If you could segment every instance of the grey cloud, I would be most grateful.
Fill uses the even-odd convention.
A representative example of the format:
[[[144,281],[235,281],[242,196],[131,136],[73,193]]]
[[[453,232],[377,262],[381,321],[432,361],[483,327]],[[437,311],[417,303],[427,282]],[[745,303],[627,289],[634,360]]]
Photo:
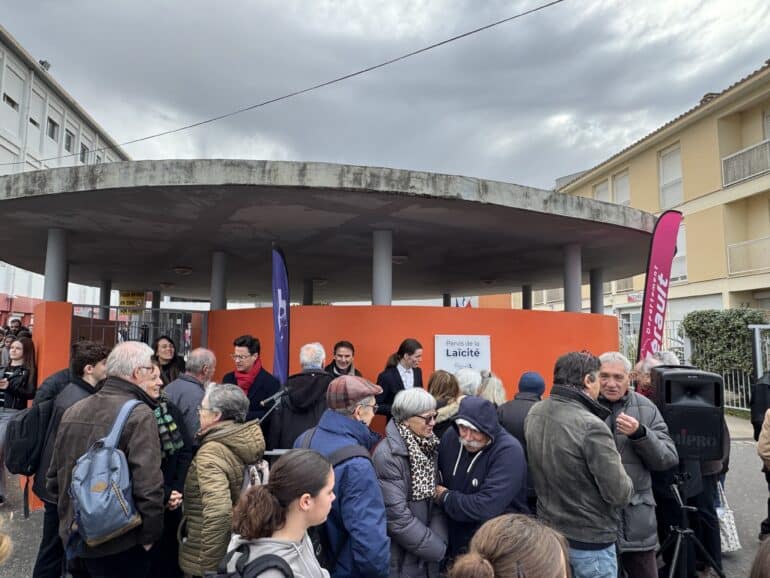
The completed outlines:
[[[392,166],[486,177],[550,188],[555,177],[592,166],[696,104],[704,92],[720,90],[761,65],[766,58],[770,10],[763,0],[743,4],[753,6],[751,21],[717,18],[724,0],[677,2],[674,9],[664,0],[641,3],[600,1],[569,2],[329,88],[151,143],[129,147],[131,156],[271,155],[293,159]],[[480,3],[469,0],[362,4],[353,2],[226,2],[182,1],[117,3],[89,1],[43,2],[29,1],[7,10],[4,24],[35,56],[53,61],[52,73],[118,141],[205,118],[337,76],[535,5],[532,1],[514,6],[501,0]]]

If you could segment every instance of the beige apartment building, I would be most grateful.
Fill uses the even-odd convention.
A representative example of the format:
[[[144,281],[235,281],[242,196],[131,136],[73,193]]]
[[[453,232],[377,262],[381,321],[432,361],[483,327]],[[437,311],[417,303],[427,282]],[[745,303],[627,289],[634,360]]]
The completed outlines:
[[[627,205],[657,214],[668,209],[680,210],[684,216],[678,239],[678,253],[673,263],[668,320],[676,323],[692,310],[729,308],[741,306],[770,309],[770,59],[764,66],[721,92],[706,94],[698,105],[588,171],[563,179],[557,185],[559,192]],[[645,275],[605,282],[605,313],[617,315],[630,333],[638,326]],[[562,289],[534,291],[533,306],[539,309],[562,309]],[[589,310],[589,287],[584,287],[584,310]],[[516,306],[520,296],[514,294],[511,305]]]

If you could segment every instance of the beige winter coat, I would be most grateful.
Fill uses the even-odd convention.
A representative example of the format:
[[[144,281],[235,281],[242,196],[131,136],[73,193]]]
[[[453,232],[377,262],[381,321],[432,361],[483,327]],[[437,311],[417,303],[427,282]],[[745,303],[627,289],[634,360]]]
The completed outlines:
[[[256,463],[263,455],[265,444],[262,432],[256,422],[239,423],[225,421],[214,426],[200,437],[201,444],[189,469],[185,484],[183,509],[184,519],[180,534],[182,538],[179,551],[179,565],[185,573],[195,576],[201,576],[207,571],[214,571],[226,553],[231,534],[232,508],[239,498],[245,465]]]

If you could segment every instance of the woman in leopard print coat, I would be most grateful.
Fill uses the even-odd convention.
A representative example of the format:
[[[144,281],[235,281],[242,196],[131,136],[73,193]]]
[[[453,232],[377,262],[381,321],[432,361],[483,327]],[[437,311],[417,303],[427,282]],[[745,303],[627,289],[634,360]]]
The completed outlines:
[[[436,403],[434,398],[420,387],[399,392],[395,398],[391,409],[393,418],[386,426],[386,437],[376,448],[373,459],[383,495],[386,509],[388,533],[391,539],[390,577],[427,578],[439,575],[439,567],[445,555],[447,539],[446,517],[432,501],[437,479],[438,438],[432,433],[436,418]]]

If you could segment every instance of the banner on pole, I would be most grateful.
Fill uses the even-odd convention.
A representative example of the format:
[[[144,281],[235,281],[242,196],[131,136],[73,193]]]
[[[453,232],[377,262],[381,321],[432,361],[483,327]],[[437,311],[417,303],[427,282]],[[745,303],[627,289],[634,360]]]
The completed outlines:
[[[658,219],[654,229],[649,252],[639,336],[637,361],[642,360],[662,349],[665,317],[666,313],[671,268],[676,251],[677,236],[682,219],[682,213],[678,211],[666,211]]]
[[[273,245],[272,254],[272,298],[274,329],[274,351],[273,374],[282,386],[286,383],[288,377],[289,361],[289,330],[290,300],[287,269],[284,255],[278,246]]]

